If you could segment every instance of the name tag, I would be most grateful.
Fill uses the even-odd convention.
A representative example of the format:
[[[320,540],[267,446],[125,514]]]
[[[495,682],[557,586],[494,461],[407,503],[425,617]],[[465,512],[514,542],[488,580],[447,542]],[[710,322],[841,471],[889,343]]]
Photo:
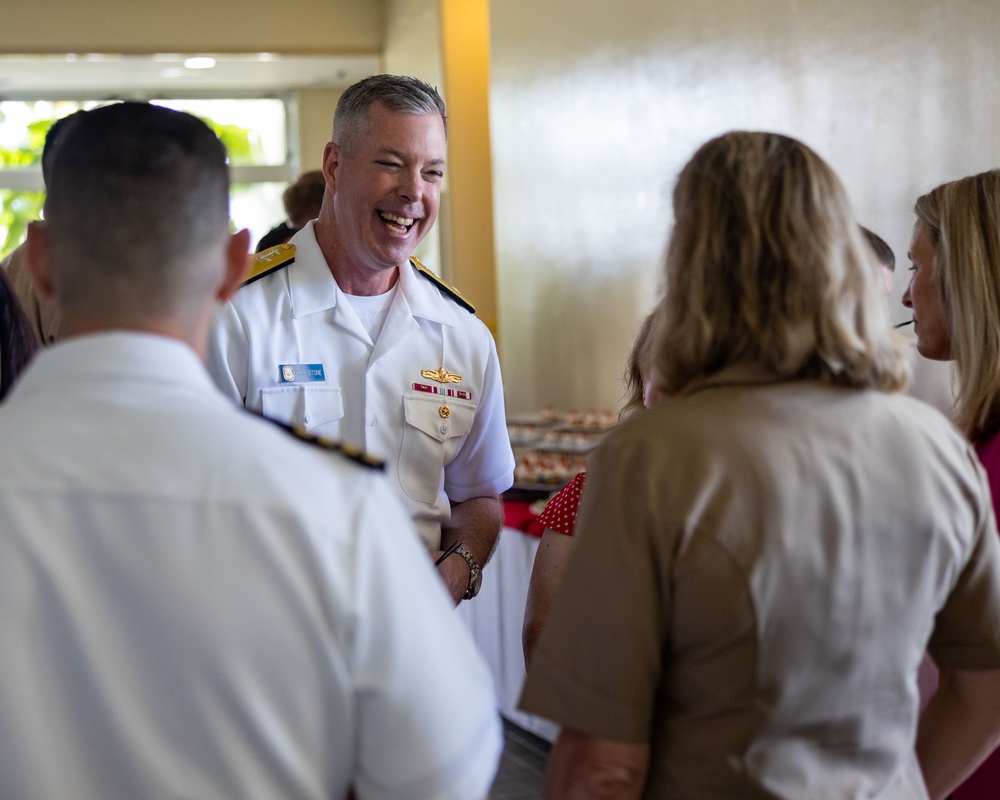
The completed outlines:
[[[280,382],[287,383],[325,381],[325,374],[323,364],[285,364],[279,366]]]

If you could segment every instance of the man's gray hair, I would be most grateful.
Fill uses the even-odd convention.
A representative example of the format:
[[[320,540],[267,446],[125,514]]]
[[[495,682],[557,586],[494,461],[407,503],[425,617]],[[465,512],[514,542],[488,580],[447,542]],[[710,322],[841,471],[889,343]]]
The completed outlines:
[[[445,104],[436,88],[419,79],[407,76],[381,74],[367,77],[346,89],[337,103],[333,124],[332,140],[346,150],[352,148],[364,131],[370,106],[378,101],[392,112],[418,115],[439,114],[447,135],[447,122]]]

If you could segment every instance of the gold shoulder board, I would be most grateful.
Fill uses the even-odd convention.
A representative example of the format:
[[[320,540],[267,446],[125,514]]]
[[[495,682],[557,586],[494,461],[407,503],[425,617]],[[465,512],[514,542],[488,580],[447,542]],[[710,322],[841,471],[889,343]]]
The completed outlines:
[[[351,461],[367,468],[384,471],[385,467],[384,461],[367,454],[359,448],[349,444],[318,436],[309,432],[303,428],[289,425],[280,421],[265,417],[254,412],[250,412],[276,425],[294,436],[301,441],[337,453]]]
[[[425,267],[415,258],[411,257],[410,260],[417,272],[429,280],[444,294],[448,296],[461,306],[471,313],[475,314],[476,309],[457,289],[446,282],[434,273]]]
[[[384,471],[385,465],[383,461],[367,454],[359,448],[349,444],[321,437],[311,433],[300,427],[291,427],[290,431],[299,439],[305,442],[339,454],[356,463],[368,468]]]
[[[295,246],[287,243],[277,245],[250,256],[247,271],[241,286],[245,286],[277,270],[293,263],[295,256]]]

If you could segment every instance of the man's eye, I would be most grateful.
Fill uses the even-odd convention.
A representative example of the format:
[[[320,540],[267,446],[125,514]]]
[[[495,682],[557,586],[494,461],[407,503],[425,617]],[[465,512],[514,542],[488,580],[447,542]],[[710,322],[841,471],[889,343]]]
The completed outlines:
[[[429,171],[424,173],[426,176],[432,179],[440,180],[443,176],[443,171]]]

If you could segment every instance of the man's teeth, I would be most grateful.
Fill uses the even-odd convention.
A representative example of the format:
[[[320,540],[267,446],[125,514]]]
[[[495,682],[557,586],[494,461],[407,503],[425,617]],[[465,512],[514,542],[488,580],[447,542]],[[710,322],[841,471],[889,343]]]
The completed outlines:
[[[413,224],[414,220],[411,218],[406,218],[386,212],[378,212],[380,217],[385,220],[407,228]]]

